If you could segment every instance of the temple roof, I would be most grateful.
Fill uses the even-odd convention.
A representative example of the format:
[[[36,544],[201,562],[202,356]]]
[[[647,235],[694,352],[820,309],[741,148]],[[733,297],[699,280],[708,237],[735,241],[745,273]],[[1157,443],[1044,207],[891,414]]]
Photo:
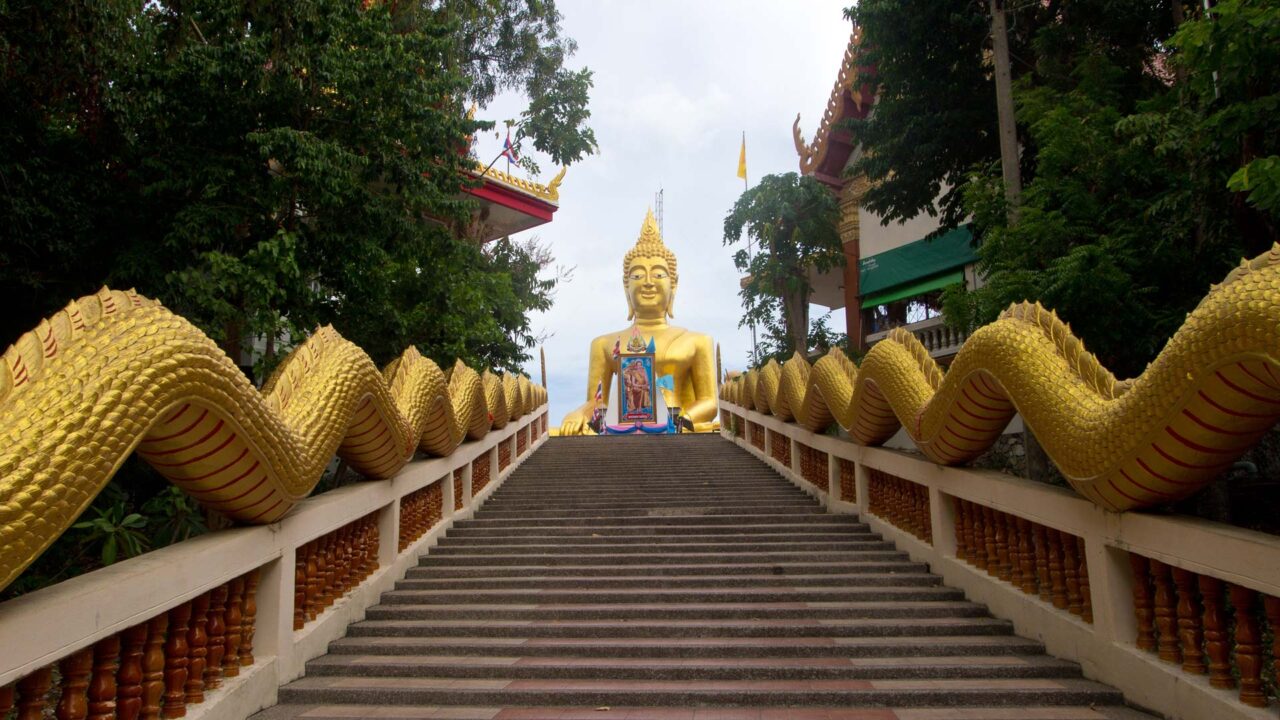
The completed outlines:
[[[477,241],[487,242],[550,222],[559,205],[559,188],[568,168],[563,168],[548,184],[544,185],[500,171],[492,167],[486,168],[477,162],[470,174],[483,182],[480,186],[463,190],[478,200],[481,206]]]
[[[793,139],[799,158],[800,172],[805,175],[812,175],[826,184],[839,188],[843,182],[842,174],[845,165],[857,142],[849,131],[838,126],[841,121],[852,118],[865,118],[870,112],[874,99],[875,87],[868,81],[873,73],[872,68],[858,65],[861,37],[860,28],[854,27],[833,88],[819,126],[812,141],[806,144],[801,133],[799,112],[793,125]]]

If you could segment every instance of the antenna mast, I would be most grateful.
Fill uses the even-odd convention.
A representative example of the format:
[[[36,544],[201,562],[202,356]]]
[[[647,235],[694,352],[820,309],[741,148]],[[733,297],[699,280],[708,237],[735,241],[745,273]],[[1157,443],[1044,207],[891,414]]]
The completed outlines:
[[[655,195],[655,213],[659,231],[659,235],[665,237],[665,234],[663,228],[663,214],[664,190],[660,187],[659,191]]]

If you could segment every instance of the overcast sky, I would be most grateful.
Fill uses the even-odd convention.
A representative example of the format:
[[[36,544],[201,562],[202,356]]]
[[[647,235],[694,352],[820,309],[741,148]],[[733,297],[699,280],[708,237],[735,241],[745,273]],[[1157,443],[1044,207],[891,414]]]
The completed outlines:
[[[750,346],[750,331],[737,328],[741,313],[737,273],[723,241],[723,219],[744,188],[736,173],[741,133],[746,132],[748,179],[753,184],[764,174],[798,171],[790,126],[799,112],[805,140],[811,139],[831,91],[852,29],[841,13],[852,0],[646,1],[560,0],[564,29],[580,46],[570,65],[594,71],[590,126],[595,130],[600,153],[570,167],[561,187],[560,208],[551,223],[517,236],[535,235],[550,244],[559,264],[575,267],[572,280],[558,289],[554,308],[533,318],[535,329],[552,334],[545,344],[552,424],[586,399],[587,350],[592,337],[627,327],[627,308],[622,286],[621,259],[637,238],[644,215],[659,188],[665,190],[664,241],[678,256],[679,283],[674,324],[711,335],[721,346],[725,369],[742,369]],[[498,121],[516,116],[523,107],[513,98],[499,98],[478,117]],[[502,148],[492,132],[477,143],[477,154],[487,162]],[[557,171],[546,158],[538,158],[545,183]],[[525,371],[538,380],[537,351]],[[836,314],[831,327],[843,330],[843,314]]]

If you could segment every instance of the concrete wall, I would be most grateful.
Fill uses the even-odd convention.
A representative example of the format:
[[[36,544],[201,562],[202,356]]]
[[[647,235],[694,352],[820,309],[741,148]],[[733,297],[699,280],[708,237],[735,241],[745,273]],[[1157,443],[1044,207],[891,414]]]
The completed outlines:
[[[1127,556],[1128,551],[1274,596],[1280,596],[1280,538],[1195,518],[1134,512],[1107,512],[1071,491],[989,471],[939,466],[918,455],[858,445],[833,437],[811,433],[799,427],[722,401],[720,409],[770,430],[763,452],[750,444],[749,432],[736,439],[722,420],[722,434],[761,459],[825,505],[830,512],[859,514],[870,526],[917,561],[926,562],[948,585],[962,589],[971,600],[988,605],[993,615],[1013,621],[1017,634],[1044,642],[1049,653],[1081,664],[1085,676],[1119,688],[1130,703],[1178,720],[1275,719],[1275,710],[1247,707],[1238,701],[1236,691],[1211,688],[1206,676],[1193,675],[1136,647],[1132,575]],[[956,558],[954,499],[966,500],[1084,538],[1094,620],[1092,625]],[[925,486],[930,494],[932,545],[868,512],[869,472],[873,468]],[[828,454],[828,481],[839,478],[839,458],[856,465],[856,503],[840,501],[801,479],[800,443]],[[790,468],[770,457],[771,442],[792,442]]]

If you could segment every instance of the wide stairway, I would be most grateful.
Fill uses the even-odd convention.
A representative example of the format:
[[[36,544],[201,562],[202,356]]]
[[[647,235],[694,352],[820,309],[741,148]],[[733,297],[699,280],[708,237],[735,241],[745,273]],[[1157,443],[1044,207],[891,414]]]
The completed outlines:
[[[280,689],[280,703],[257,718],[427,718],[457,720],[561,718],[938,720],[945,719],[1074,720],[1148,717],[1123,707],[1118,691],[1083,678],[1078,665],[1046,656],[1042,644],[1012,635],[1011,623],[996,619],[873,533],[855,516],[827,514],[814,500],[747,453],[718,435],[552,439],[518,469],[471,520],[461,521],[342,639],[307,666],[306,676]]]

